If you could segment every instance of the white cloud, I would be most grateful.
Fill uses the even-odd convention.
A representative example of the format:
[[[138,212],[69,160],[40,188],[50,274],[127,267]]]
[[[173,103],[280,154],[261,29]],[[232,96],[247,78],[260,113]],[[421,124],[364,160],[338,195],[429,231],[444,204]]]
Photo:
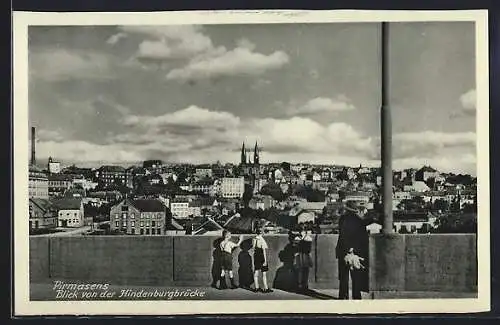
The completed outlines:
[[[56,157],[64,162],[72,162],[76,161],[83,162],[119,162],[124,163],[128,162],[141,161],[142,158],[138,152],[134,151],[130,151],[130,147],[125,147],[118,144],[108,145],[103,145],[82,141],[75,141],[69,140],[61,142],[49,141],[40,141],[37,145],[37,153],[42,157],[46,157],[51,156]]]
[[[173,59],[187,59],[188,61],[185,66],[171,70],[167,75],[168,80],[188,81],[244,74],[251,75],[258,75],[268,70],[279,68],[289,62],[289,56],[281,51],[276,51],[270,54],[255,53],[256,45],[247,39],[238,39],[236,48],[229,50],[222,46],[215,46],[210,37],[204,34],[201,27],[189,25],[173,25],[171,26],[123,26],[119,28],[124,32],[142,35],[146,37],[140,44],[135,57],[141,61],[161,61]]]
[[[475,110],[476,108],[476,90],[474,89],[472,89],[470,90],[462,95],[461,94],[460,101],[462,105],[465,110]]]
[[[206,128],[233,127],[237,127],[240,122],[239,118],[230,113],[213,111],[195,106],[189,106],[189,107],[172,113],[168,113],[161,116],[129,116],[124,119],[124,124],[131,126],[155,127],[168,126],[170,125],[175,126],[198,127]]]
[[[62,134],[57,130],[53,130],[41,129],[36,131],[36,135],[37,141],[53,141],[58,142],[64,140],[64,138]]]
[[[452,114],[452,117],[469,116],[475,116],[476,114],[477,100],[476,89],[472,89],[467,92],[461,95],[459,99],[461,104],[461,107],[459,111]]]
[[[475,176],[477,173],[476,157],[474,154],[466,153],[457,153],[457,154],[437,156],[426,158],[418,157],[418,156],[401,159],[395,159],[393,163],[393,168],[399,170],[410,168],[418,168],[425,165],[431,166],[439,171],[444,172],[464,173]]]
[[[355,108],[348,98],[342,95],[340,95],[335,98],[318,97],[310,100],[302,106],[296,107],[293,105],[288,109],[287,114],[292,115],[304,115],[321,113],[328,112],[337,112],[354,110]]]
[[[171,70],[167,75],[167,79],[185,81],[205,79],[228,76],[239,75],[258,75],[270,70],[278,69],[289,62],[289,58],[287,54],[281,51],[276,51],[268,55],[255,52],[246,47],[238,47],[229,51],[221,49],[215,53],[206,56],[193,58],[185,67]]]
[[[113,45],[117,44],[120,40],[128,37],[129,36],[125,33],[121,32],[116,34],[115,34],[109,37],[107,41],[107,44]]]
[[[57,81],[82,78],[89,79],[105,79],[112,78],[109,67],[110,62],[107,56],[99,53],[78,51],[56,48],[52,49],[34,50],[30,52],[29,61],[29,71],[32,76],[49,81]]]
[[[190,106],[184,109],[158,116],[126,116],[121,122],[125,125],[126,133],[112,135],[107,138],[105,144],[95,144],[79,141],[63,141],[58,143],[51,138],[41,142],[38,151],[42,155],[51,155],[67,161],[139,161],[153,157],[170,161],[185,162],[211,162],[217,160],[239,162],[238,148],[243,140],[251,146],[256,140],[264,149],[261,160],[265,162],[285,161],[356,165],[379,166],[379,140],[362,134],[351,125],[339,122],[323,125],[309,118],[297,116],[285,119],[265,118],[242,119],[228,112],[211,110],[194,106]],[[473,173],[475,169],[475,134],[470,132],[458,133],[446,133],[431,131],[395,134],[393,139],[394,153],[394,168],[420,167],[425,164],[430,165],[443,171],[467,172]]]
[[[422,157],[432,157],[444,154],[444,151],[449,149],[462,150],[475,150],[476,142],[476,134],[473,132],[467,132],[447,133],[431,131],[423,131],[425,132],[405,133],[395,134],[393,138],[394,152],[394,158],[404,158],[414,156],[416,155]]]
[[[207,52],[211,52],[214,48],[212,40],[201,32],[201,27],[189,25],[172,25],[170,26],[123,26],[119,28],[124,32],[144,35],[149,38],[140,43],[136,56],[140,59],[144,59],[163,60],[177,58],[188,58],[201,53]]]
[[[109,160],[114,161],[122,156],[126,161],[146,159],[153,156],[168,160],[201,162],[202,161],[239,161],[238,148],[243,140],[249,143],[258,140],[265,149],[264,156],[266,162],[270,159],[287,160],[291,158],[314,161],[319,160],[332,163],[339,163],[349,161],[369,161],[374,147],[371,138],[364,136],[347,124],[339,123],[324,126],[308,118],[294,117],[287,119],[274,119],[270,118],[242,120],[230,113],[210,110],[193,106],[159,116],[127,116],[122,121],[128,132],[108,137],[106,144],[100,145],[81,142],[69,141],[58,147],[52,141],[39,148],[39,153],[73,160],[102,160],[105,156],[105,152],[109,151]]]

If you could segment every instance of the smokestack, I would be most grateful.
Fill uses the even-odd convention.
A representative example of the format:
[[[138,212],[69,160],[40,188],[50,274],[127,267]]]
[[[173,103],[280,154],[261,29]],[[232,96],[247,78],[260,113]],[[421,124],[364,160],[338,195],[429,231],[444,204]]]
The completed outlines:
[[[35,149],[36,137],[36,131],[35,127],[32,127],[31,130],[31,164],[33,167],[36,163]]]
[[[381,97],[381,151],[382,183],[383,193],[382,191],[383,214],[384,218],[383,225],[383,233],[388,234],[393,233],[393,219],[392,202],[393,186],[392,163],[392,125],[391,112],[389,103],[390,99],[390,95],[389,88],[390,84],[389,79],[390,78],[388,56],[389,58],[389,26],[387,22],[382,22],[381,39],[382,46],[381,49],[381,86],[382,90]]]

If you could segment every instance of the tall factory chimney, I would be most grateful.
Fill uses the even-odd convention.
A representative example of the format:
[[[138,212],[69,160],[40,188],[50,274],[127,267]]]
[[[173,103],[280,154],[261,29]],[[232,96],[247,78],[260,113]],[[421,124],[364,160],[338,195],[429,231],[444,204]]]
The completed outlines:
[[[35,127],[32,127],[31,130],[31,164],[33,167],[36,163],[36,154],[35,150],[36,146],[36,131]]]

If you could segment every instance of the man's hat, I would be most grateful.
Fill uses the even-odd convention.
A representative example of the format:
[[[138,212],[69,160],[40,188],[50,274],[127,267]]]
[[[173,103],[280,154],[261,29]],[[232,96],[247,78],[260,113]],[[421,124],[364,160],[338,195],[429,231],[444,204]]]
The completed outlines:
[[[351,201],[347,201],[344,206],[345,210],[353,212],[359,212],[361,207],[361,205],[356,201],[355,201],[349,200]]]

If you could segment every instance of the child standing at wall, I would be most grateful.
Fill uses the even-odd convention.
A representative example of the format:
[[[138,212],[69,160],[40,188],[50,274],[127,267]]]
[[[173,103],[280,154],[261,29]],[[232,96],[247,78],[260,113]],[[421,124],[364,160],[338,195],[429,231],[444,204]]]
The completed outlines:
[[[219,289],[227,289],[226,274],[228,274],[230,279],[231,288],[233,289],[238,288],[234,281],[234,277],[232,269],[233,259],[232,253],[235,248],[239,246],[243,241],[243,236],[241,235],[238,242],[236,243],[231,240],[231,233],[227,230],[223,230],[223,240],[220,245],[222,253],[221,258],[221,273],[220,284]]]
[[[312,230],[309,226],[305,225],[301,225],[300,230],[300,239],[298,243],[298,249],[295,262],[298,274],[298,287],[299,291],[307,291],[308,289],[309,272],[311,267],[313,266],[311,255],[312,245]]]
[[[268,246],[265,240],[262,235],[262,229],[258,228],[256,237],[252,241],[253,252],[254,272],[254,292],[258,292],[269,293],[273,291],[268,287],[266,272],[269,270],[268,263],[267,254]],[[262,276],[263,288],[261,291],[259,284],[259,272]]]

